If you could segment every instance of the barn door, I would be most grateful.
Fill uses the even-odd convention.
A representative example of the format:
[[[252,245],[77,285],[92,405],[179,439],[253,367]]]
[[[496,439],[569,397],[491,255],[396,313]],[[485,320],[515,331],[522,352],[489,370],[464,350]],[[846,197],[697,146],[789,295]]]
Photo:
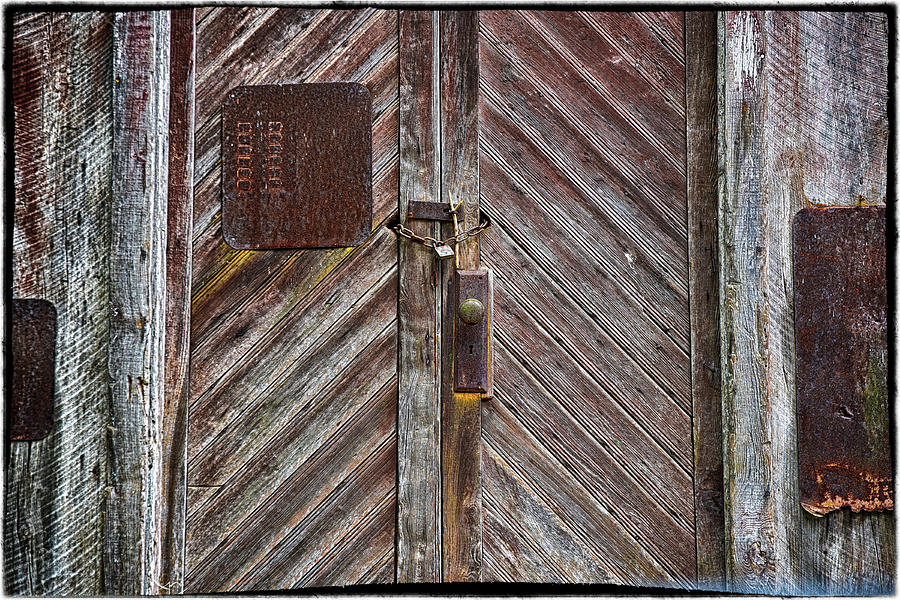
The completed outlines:
[[[401,240],[400,362],[397,581],[604,582],[637,585],[691,586],[695,578],[686,220],[683,14],[484,11],[476,13],[400,13],[401,219],[411,201],[461,199],[465,228],[479,223],[479,210],[492,218],[492,229],[458,247],[459,269],[492,268],[495,277],[493,334],[494,398],[453,392],[453,331],[445,319],[456,310],[447,291],[453,262],[437,260],[429,249]],[[448,224],[407,219],[418,235],[445,238],[453,231]]]
[[[354,11],[197,9],[196,148],[185,591],[254,590],[362,583],[461,581],[560,581],[689,586],[695,575],[688,339],[682,15],[648,13]],[[236,85],[356,80],[372,91],[374,229],[362,246],[327,250],[235,250],[226,243],[221,229],[221,107],[227,93]],[[493,352],[494,398],[453,390],[450,284],[455,269],[492,269],[495,277]],[[388,226],[396,219],[420,236],[449,237],[451,223],[409,218],[410,201],[444,202],[461,200],[460,228],[471,228],[489,214],[493,228],[458,245],[456,259],[442,259],[430,248],[397,237]]]
[[[395,11],[254,9],[197,9],[196,148],[192,320],[185,591],[252,590],[394,581],[397,366],[397,248],[394,234],[381,225],[397,208],[398,146],[397,15]],[[374,212],[372,233],[360,247],[323,250],[235,250],[226,243],[221,229],[221,110],[226,94],[237,85],[347,81],[363,83],[371,91],[373,120],[372,189]]]

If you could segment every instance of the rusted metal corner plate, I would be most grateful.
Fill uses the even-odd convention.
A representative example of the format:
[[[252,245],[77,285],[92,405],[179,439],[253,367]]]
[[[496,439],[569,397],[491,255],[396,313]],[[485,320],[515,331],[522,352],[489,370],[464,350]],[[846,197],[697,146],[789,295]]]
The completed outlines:
[[[306,84],[244,86],[232,89],[223,105],[223,201],[222,230],[227,243],[237,249],[274,249],[343,247],[361,244],[372,231],[372,108],[370,90],[358,83],[314,83]]]
[[[37,299],[13,299],[11,317],[12,386],[8,398],[8,438],[17,441],[32,441],[42,439],[51,432],[53,421],[53,405],[57,319],[55,307],[49,301]]]
[[[811,514],[820,515],[846,506],[854,510],[893,510],[893,486],[890,439],[890,413],[887,386],[887,345],[885,207],[840,208],[807,208],[800,211],[794,220],[794,304],[797,357],[796,370],[800,501]]]

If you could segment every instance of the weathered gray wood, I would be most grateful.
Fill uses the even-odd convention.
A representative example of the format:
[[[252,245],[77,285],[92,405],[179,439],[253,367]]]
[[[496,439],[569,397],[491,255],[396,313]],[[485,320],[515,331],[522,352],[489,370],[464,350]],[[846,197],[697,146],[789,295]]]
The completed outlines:
[[[697,586],[701,589],[724,589],[724,532],[721,405],[719,340],[718,247],[717,211],[718,207],[717,120],[717,19],[715,11],[687,11],[685,15],[685,39],[687,163],[687,190],[690,316],[691,320],[691,382],[694,461],[693,472],[697,566]]]
[[[439,286],[440,264],[433,250],[400,238],[398,242],[399,286],[398,320],[399,336],[398,472],[397,541],[396,581],[400,583],[441,581],[441,468],[440,464],[441,392],[441,325],[442,295]],[[407,219],[407,205],[414,200],[440,202],[440,44],[439,13],[430,11],[399,11],[400,116],[400,220],[418,235],[436,237],[440,236],[440,222]]]
[[[481,393],[455,393],[453,385],[453,341],[449,335],[442,336],[442,427],[441,432],[443,581],[481,581],[482,572]],[[478,97],[479,91],[479,13],[475,11],[442,11],[440,15],[441,125],[441,196],[451,197],[455,203],[463,200],[459,222],[460,231],[476,226],[480,218]],[[475,237],[456,247],[456,261],[443,261],[441,280],[445,301],[453,296],[448,289],[455,269],[476,270],[480,265],[480,240]],[[443,311],[443,332],[452,331],[456,308],[452,306]],[[453,224],[443,224],[444,238],[453,234]]]
[[[5,476],[4,537],[4,588],[10,595],[94,595],[103,594],[101,556],[103,529],[101,505],[105,491],[105,425],[109,328],[108,309],[109,284],[107,255],[110,241],[111,108],[112,14],[83,12],[71,14],[21,13],[12,15],[13,74],[15,205],[13,215],[13,297],[47,299],[55,305],[58,313],[54,429],[50,435],[42,441],[10,443]]]
[[[192,233],[193,162],[194,146],[194,67],[195,39],[194,8],[171,11],[171,28],[169,104],[169,147],[167,217],[165,321],[165,384],[160,441],[159,487],[154,495],[157,519],[152,532],[159,540],[158,550],[159,572],[158,586],[149,593],[183,593],[186,484],[187,414],[189,398],[189,354]]]
[[[791,254],[791,223],[796,210],[809,204],[844,205],[885,202],[887,167],[887,16],[880,13],[728,12],[720,19],[720,165],[724,168],[720,191],[719,242],[726,535],[726,571],[730,590],[760,593],[891,593],[894,585],[894,527],[892,514],[848,514],[841,510],[817,520],[800,509],[797,485]]]
[[[134,595],[159,588],[159,563],[151,558],[159,555],[158,540],[155,533],[161,507],[153,496],[160,488],[164,375],[168,162],[170,15],[168,11],[118,13],[114,22],[113,101],[113,169],[110,220],[111,243],[109,257],[110,290],[109,397],[106,439],[109,457],[104,515],[103,572],[105,593]]]

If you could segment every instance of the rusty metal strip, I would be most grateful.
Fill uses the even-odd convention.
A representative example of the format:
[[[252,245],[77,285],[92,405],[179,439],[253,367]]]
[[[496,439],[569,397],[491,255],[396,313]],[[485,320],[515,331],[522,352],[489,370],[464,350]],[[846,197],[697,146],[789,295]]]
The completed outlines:
[[[265,249],[343,247],[361,244],[370,235],[372,224],[372,104],[369,89],[358,83],[316,83],[308,84],[243,86],[230,91],[223,108],[223,234],[228,244],[237,249]]]
[[[819,516],[846,506],[857,512],[861,510],[893,510],[893,486],[890,440],[890,420],[887,386],[887,345],[885,207],[807,208],[800,211],[794,220],[794,302],[797,357],[796,368],[800,502],[808,512]]]
[[[38,299],[13,299],[11,318],[12,384],[8,402],[8,439],[18,441],[33,441],[42,439],[51,432],[53,421],[53,405],[57,319],[56,309],[49,301]]]
[[[429,201],[415,201],[411,200],[408,204],[407,217],[409,219],[434,220],[447,222],[452,221],[452,217],[448,203],[435,202]]]

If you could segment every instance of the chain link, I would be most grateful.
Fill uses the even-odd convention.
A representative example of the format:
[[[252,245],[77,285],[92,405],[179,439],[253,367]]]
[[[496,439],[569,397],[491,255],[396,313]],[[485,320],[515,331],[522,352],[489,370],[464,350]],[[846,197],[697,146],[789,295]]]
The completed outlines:
[[[490,219],[484,214],[484,220],[478,225],[472,228],[459,233],[444,240],[439,240],[429,236],[420,236],[400,223],[393,227],[393,231],[399,236],[418,243],[433,249],[440,246],[449,246],[458,244],[490,228],[491,224]]]

